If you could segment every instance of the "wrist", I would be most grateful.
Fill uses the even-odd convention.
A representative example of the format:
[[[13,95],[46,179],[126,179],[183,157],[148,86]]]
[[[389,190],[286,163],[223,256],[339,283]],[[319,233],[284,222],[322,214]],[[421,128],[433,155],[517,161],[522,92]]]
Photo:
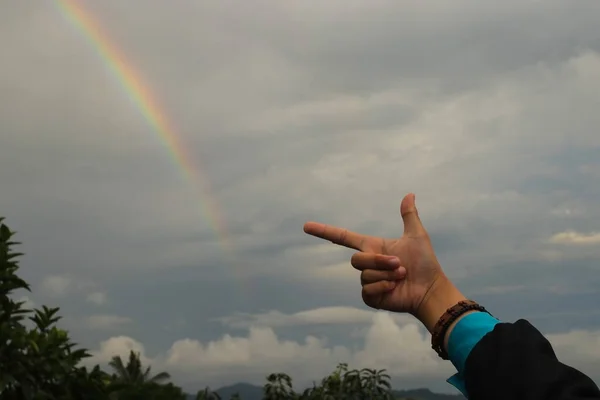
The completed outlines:
[[[423,299],[416,312],[415,317],[420,320],[429,332],[431,333],[441,316],[445,313],[447,309],[466,299],[466,298],[446,276],[442,275],[437,279],[433,283]]]

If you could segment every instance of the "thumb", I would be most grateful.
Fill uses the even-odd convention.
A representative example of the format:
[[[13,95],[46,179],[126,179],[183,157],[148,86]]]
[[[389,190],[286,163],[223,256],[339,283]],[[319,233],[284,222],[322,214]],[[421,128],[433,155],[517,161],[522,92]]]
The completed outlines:
[[[412,192],[403,198],[401,205],[401,215],[403,220],[404,226],[404,234],[407,235],[413,236],[425,233],[425,228],[424,228],[418,215],[418,212],[415,203],[415,196]]]

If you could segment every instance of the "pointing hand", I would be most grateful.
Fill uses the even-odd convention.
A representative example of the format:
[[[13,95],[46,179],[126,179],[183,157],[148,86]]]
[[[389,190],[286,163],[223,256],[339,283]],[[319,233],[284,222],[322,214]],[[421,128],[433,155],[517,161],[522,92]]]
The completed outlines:
[[[303,226],[306,233],[342,246],[358,250],[351,258],[351,265],[361,272],[362,298],[367,305],[373,308],[399,312],[407,312],[417,316],[419,310],[437,281],[445,276],[437,259],[428,234],[420,221],[415,204],[415,195],[409,193],[401,202],[401,214],[404,225],[404,234],[398,238],[384,238],[365,235],[349,231],[345,229],[315,222],[308,222]]]

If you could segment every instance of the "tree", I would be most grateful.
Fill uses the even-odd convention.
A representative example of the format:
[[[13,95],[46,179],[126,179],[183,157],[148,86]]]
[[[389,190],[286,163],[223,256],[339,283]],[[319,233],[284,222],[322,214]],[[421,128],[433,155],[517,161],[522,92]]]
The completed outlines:
[[[160,384],[153,382],[149,382],[141,386],[125,386],[117,392],[112,395],[111,400],[185,400],[187,397],[181,388],[171,383],[164,384]]]
[[[196,396],[196,400],[221,400],[221,398],[219,394],[215,392],[214,392],[207,386],[206,388],[197,392]]]
[[[359,373],[362,391],[368,398],[386,400],[393,399],[391,392],[390,376],[384,372],[386,370],[378,370],[363,368]]]
[[[283,373],[276,373],[270,374],[267,378],[267,383],[264,388],[264,400],[283,400],[294,399],[298,397],[293,389],[291,376]]]
[[[148,387],[148,394],[146,399],[163,400],[183,400],[188,399],[182,388],[170,382],[166,384],[149,383],[147,387]]]
[[[342,363],[328,376],[323,378],[320,385],[313,384],[313,387],[305,390],[300,397],[303,400],[314,400],[318,399],[331,400],[336,400],[340,399],[349,400],[369,399],[384,400],[393,399],[391,392],[391,386],[389,382],[390,377],[382,370],[363,369],[361,370],[348,370],[348,364]]]
[[[166,372],[161,372],[151,377],[150,378],[151,366],[148,366],[145,371],[143,371],[140,354],[130,350],[129,357],[126,366],[120,356],[114,356],[109,363],[109,366],[113,369],[115,381],[131,385],[143,385],[149,383],[161,384],[170,379],[170,375]]]
[[[181,389],[171,383],[164,383],[171,378],[167,372],[161,372],[153,376],[151,374],[151,365],[144,370],[142,366],[141,358],[140,354],[130,350],[128,360],[126,365],[120,356],[114,356],[109,363],[113,371],[112,380],[113,384],[118,384],[120,388],[112,397],[115,399],[125,399],[129,400],[140,399],[184,399],[185,395]]]
[[[348,365],[343,363],[338,365],[332,373],[321,380],[321,383],[318,387],[314,382],[312,388],[305,390],[302,395],[302,399],[318,399],[331,400],[344,398],[345,395],[351,392],[347,386],[351,386],[353,381],[351,376],[347,379],[345,379],[348,374]]]
[[[79,367],[80,361],[90,356],[85,349],[77,348],[66,331],[58,328],[55,324],[61,319],[58,315],[59,308],[51,308],[44,306],[40,309],[29,310],[24,307],[25,302],[13,300],[12,296],[17,291],[30,291],[30,285],[17,275],[19,268],[18,258],[23,254],[14,251],[14,247],[20,244],[12,240],[15,233],[3,223],[4,219],[0,217],[0,361],[0,398],[27,399],[96,399],[105,398],[110,389],[106,374],[96,367],[89,371],[84,367]],[[28,327],[24,324],[27,319],[33,323],[33,327]]]

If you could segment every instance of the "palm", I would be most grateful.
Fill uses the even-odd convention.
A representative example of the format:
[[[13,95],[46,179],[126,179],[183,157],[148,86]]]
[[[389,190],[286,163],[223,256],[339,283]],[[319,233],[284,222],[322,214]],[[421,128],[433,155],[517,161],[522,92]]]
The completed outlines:
[[[406,278],[398,282],[396,287],[392,291],[382,294],[379,299],[375,299],[378,303],[378,308],[385,309],[390,311],[407,312],[417,309],[420,303],[436,278],[440,270],[439,265],[435,256],[427,235],[426,234],[422,237],[409,237],[404,235],[399,239],[384,239],[380,254],[391,255],[396,256],[402,260],[402,264],[407,270]]]
[[[318,223],[310,222],[305,225],[305,231],[314,236],[331,241],[336,244],[355,249],[365,253],[381,254],[398,257],[401,261],[401,265],[407,270],[406,278],[398,281],[394,289],[378,295],[374,297],[363,294],[363,300],[371,307],[401,312],[415,312],[435,280],[442,273],[429,238],[418,217],[414,202],[414,197],[409,195],[405,197],[402,203],[401,210],[405,225],[404,234],[398,239],[389,239],[364,235],[348,231],[344,229]]]

